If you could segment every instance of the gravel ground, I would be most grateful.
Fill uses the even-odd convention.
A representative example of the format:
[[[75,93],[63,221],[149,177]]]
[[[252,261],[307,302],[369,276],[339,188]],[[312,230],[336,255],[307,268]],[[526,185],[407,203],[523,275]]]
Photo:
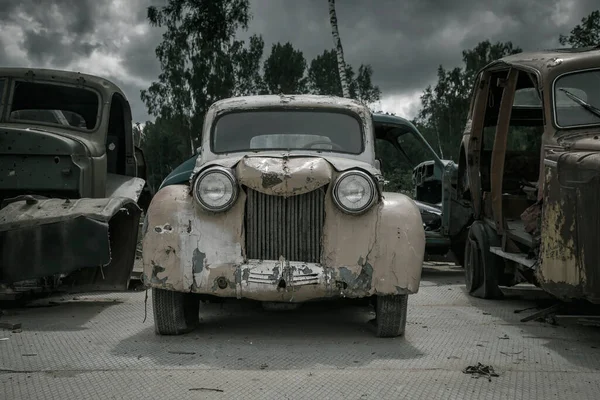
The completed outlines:
[[[369,308],[328,303],[306,305],[294,311],[265,311],[257,304],[237,302],[207,305],[202,308],[202,326],[192,333],[177,337],[159,337],[154,334],[150,300],[144,322],[144,292],[134,292],[58,297],[37,301],[27,308],[8,311],[2,320],[22,323],[22,332],[0,331],[0,399],[155,399],[254,399],[397,399],[401,398],[446,399],[597,399],[600,391],[600,339],[598,329],[576,326],[563,327],[537,322],[522,323],[518,320],[528,313],[514,314],[515,310],[535,306],[529,301],[513,298],[496,301],[474,299],[465,295],[461,268],[448,265],[430,265],[424,269],[420,293],[410,296],[406,337],[390,339],[376,339],[367,322],[375,316]],[[491,366],[499,376],[475,378],[462,372],[467,367],[478,363]]]

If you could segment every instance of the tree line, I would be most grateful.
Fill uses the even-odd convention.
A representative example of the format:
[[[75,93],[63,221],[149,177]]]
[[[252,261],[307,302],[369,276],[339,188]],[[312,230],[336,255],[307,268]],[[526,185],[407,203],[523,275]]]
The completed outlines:
[[[155,190],[162,180],[179,164],[192,156],[200,142],[204,114],[213,102],[227,97],[258,94],[315,94],[344,96],[336,51],[333,47],[308,62],[301,50],[295,48],[291,42],[272,44],[269,54],[265,54],[265,45],[261,35],[253,35],[246,41],[236,39],[236,32],[241,29],[247,30],[251,19],[249,0],[200,1],[194,0],[169,0],[165,7],[148,7],[148,20],[151,26],[165,28],[164,34],[156,49],[156,55],[162,72],[147,89],[141,91],[141,98],[155,120],[134,126],[134,140],[144,151],[148,168],[148,182]],[[472,49],[463,51],[463,66],[450,69],[438,66],[438,82],[426,88],[421,97],[422,107],[414,122],[433,147],[446,159],[457,160],[460,142],[470,100],[471,85],[478,70],[491,61],[523,50],[509,42],[492,43],[485,39]],[[381,99],[381,89],[373,83],[374,71],[370,64],[361,64],[357,68],[344,63],[348,96],[369,105]],[[560,35],[559,44],[579,47],[600,44],[600,10],[590,14],[567,35]],[[400,191],[410,185],[409,177],[412,167],[387,150],[381,149],[381,153],[388,156],[386,176]]]

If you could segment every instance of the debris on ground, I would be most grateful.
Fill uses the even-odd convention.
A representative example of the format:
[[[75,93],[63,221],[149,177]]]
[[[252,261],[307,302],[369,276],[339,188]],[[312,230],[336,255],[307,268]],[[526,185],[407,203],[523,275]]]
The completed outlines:
[[[169,351],[167,352],[171,354],[184,355],[193,355],[197,354],[195,352],[177,351]]]
[[[2,322],[0,322],[0,329],[13,330],[21,329],[22,325],[21,323]]]
[[[509,336],[505,334],[503,334],[505,335],[497,338],[503,340],[508,340],[509,338]]]
[[[499,375],[495,372],[493,367],[481,364],[482,363],[477,363],[477,365],[471,366],[466,367],[462,372],[468,374],[475,375],[471,377],[478,379],[478,378],[482,376],[486,376],[491,383],[491,377],[498,377]]]
[[[261,366],[260,364],[260,369],[263,370],[269,367],[268,366],[267,364],[262,364]]]
[[[200,388],[190,388],[189,391],[209,391],[220,392],[224,392],[224,390],[215,388],[206,388],[202,387]]]
[[[500,354],[507,355],[505,356],[513,355],[517,355],[522,353],[524,351],[514,352],[506,352],[500,351]]]
[[[517,309],[513,311],[516,314],[521,313],[525,311],[533,310],[539,308],[536,306],[532,307],[530,307],[522,309]]]

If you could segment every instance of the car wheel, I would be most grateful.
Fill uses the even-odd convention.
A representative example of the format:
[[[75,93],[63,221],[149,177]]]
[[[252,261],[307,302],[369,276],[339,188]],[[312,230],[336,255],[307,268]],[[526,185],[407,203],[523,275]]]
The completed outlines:
[[[199,312],[200,302],[198,296],[192,293],[186,293],[154,288],[152,290],[153,311],[155,328],[155,332],[160,335],[179,335],[190,331],[196,328],[199,323]]]
[[[465,245],[464,265],[465,271],[465,283],[467,291],[471,296],[486,299],[502,298],[502,293],[499,287],[499,270],[500,264],[497,256],[489,251],[490,245],[497,245],[498,240],[497,236],[493,230],[480,221],[475,221],[469,229]]]
[[[376,299],[376,337],[394,337],[403,335],[405,331],[407,312],[407,305],[408,295],[405,294],[401,295],[390,295],[378,296]]]

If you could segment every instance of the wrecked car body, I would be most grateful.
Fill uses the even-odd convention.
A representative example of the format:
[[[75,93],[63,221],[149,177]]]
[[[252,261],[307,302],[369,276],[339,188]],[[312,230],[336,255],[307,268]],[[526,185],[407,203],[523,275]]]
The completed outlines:
[[[23,68],[1,68],[0,73],[0,95],[2,99],[0,110],[0,290],[5,298],[29,291],[63,289],[73,291],[126,289],[133,266],[141,208],[149,205],[150,193],[145,181],[144,153],[134,147],[130,107],[123,92],[115,85],[100,77],[65,71]]]
[[[382,176],[375,163],[373,121],[368,108],[353,100],[324,96],[297,95],[293,96],[253,96],[221,100],[212,105],[205,118],[202,148],[188,182],[182,181],[183,171],[166,178],[154,197],[148,210],[143,243],[143,279],[146,286],[152,288],[156,331],[160,334],[180,334],[198,325],[199,295],[284,303],[293,303],[332,298],[359,298],[375,300],[377,336],[396,336],[404,334],[408,295],[418,292],[425,244],[424,230],[418,208],[410,198],[402,194],[382,192]]]
[[[412,198],[420,211],[426,235],[426,256],[443,256],[452,252],[459,263],[462,263],[462,257],[464,249],[464,229],[471,217],[470,204],[456,196],[455,184],[458,170],[457,165],[450,160],[442,160],[433,149],[415,125],[404,118],[392,115],[376,113],[373,117],[376,138],[379,143],[380,154],[376,156],[385,164],[383,159],[385,155],[405,160],[403,165],[410,174],[412,183]],[[385,152],[383,144],[390,148],[396,149],[394,153]],[[390,171],[384,170],[384,175],[389,176]],[[398,171],[391,171],[392,175]]]
[[[600,47],[580,49],[562,49],[512,55],[493,62],[480,71],[474,86],[473,99],[462,144],[458,180],[461,193],[471,200],[475,221],[470,227],[465,252],[465,269],[467,288],[473,296],[488,298],[502,297],[498,286],[511,286],[521,282],[531,282],[562,301],[581,299],[600,304],[600,247],[597,242],[600,232],[600,215],[598,205],[600,187]]]

